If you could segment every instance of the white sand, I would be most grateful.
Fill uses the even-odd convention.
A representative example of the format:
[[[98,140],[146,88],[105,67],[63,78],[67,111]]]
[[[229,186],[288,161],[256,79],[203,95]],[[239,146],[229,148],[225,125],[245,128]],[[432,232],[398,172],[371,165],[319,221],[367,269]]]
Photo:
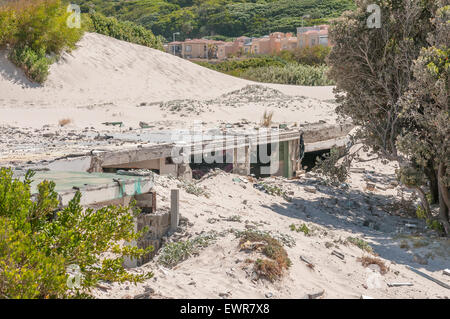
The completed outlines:
[[[235,121],[245,118],[251,120],[259,121],[265,110],[274,111],[274,121],[313,122],[320,118],[334,120],[334,103],[327,103],[334,98],[331,87],[308,87],[267,84],[259,84],[263,87],[270,87],[285,95],[284,99],[289,110],[280,108],[277,98],[270,102],[264,101],[243,104],[237,110],[215,100],[210,103],[211,109],[199,113],[185,114],[185,112],[171,113],[160,109],[158,105],[136,107],[142,103],[148,103],[184,99],[192,99],[202,101],[216,99],[222,95],[255,83],[230,76],[204,68],[185,60],[160,51],[118,40],[97,34],[87,33],[79,43],[77,49],[70,53],[63,54],[59,62],[52,65],[49,78],[43,86],[31,83],[24,74],[7,60],[5,51],[0,52],[0,124],[6,124],[22,127],[40,128],[44,125],[57,125],[60,119],[70,118],[77,129],[92,126],[102,129],[101,122],[122,120],[128,126],[136,127],[139,121],[153,122],[157,123],[163,120],[172,120],[180,124],[188,121],[201,120],[213,123],[220,120]],[[297,100],[301,97],[302,101],[289,103],[289,99]]]
[[[433,239],[426,236],[418,235],[420,239],[428,243],[423,247],[414,247],[412,238],[405,226],[406,220],[388,213],[383,208],[390,203],[401,200],[397,194],[399,186],[384,190],[377,188],[373,191],[364,190],[365,179],[376,179],[375,185],[386,188],[394,179],[395,164],[382,164],[380,160],[361,163],[355,162],[353,167],[366,167],[366,173],[352,173],[349,181],[350,187],[347,191],[321,185],[315,195],[305,191],[305,186],[312,187],[312,183],[318,179],[314,177],[290,181],[283,178],[271,178],[265,180],[290,192],[293,199],[290,203],[281,197],[269,195],[257,189],[249,182],[235,182],[236,175],[222,173],[198,183],[209,192],[210,198],[189,194],[180,189],[180,214],[194,224],[183,227],[184,233],[182,240],[197,237],[200,233],[210,231],[225,232],[231,229],[245,230],[246,226],[254,226],[258,229],[292,236],[296,246],[285,247],[292,262],[292,266],[281,280],[273,283],[266,280],[252,280],[253,265],[244,262],[247,258],[254,259],[263,256],[239,250],[239,241],[232,233],[220,238],[213,244],[171,269],[160,266],[153,261],[140,267],[136,271],[153,271],[156,277],[141,284],[103,285],[105,289],[97,291],[96,296],[103,298],[129,298],[144,292],[146,287],[153,289],[157,297],[180,298],[266,298],[266,294],[271,293],[273,298],[300,298],[325,290],[324,298],[359,298],[363,295],[379,298],[449,298],[450,294],[448,290],[408,270],[404,265],[410,265],[448,284],[450,280],[442,271],[450,266],[450,241],[443,239]],[[371,286],[369,279],[373,272],[362,266],[358,258],[370,255],[354,245],[338,243],[350,236],[367,240],[389,269],[386,275],[377,275],[378,283]],[[159,176],[156,189],[159,209],[168,209],[170,202],[170,188],[176,188],[179,181]],[[303,234],[291,231],[288,225],[300,226],[303,222],[316,231],[309,238]],[[413,255],[418,253],[424,256],[429,255],[427,265],[416,264]],[[386,283],[413,282],[413,287],[402,287],[390,288]],[[362,225],[367,218],[379,224],[379,231]],[[334,249],[346,255],[344,261],[330,254]],[[307,267],[300,255],[315,265],[314,271]],[[235,215],[241,216],[241,222],[226,220]],[[409,244],[408,250],[399,247],[403,239]],[[334,247],[327,247],[325,243],[332,243]],[[217,219],[213,224],[211,218]]]

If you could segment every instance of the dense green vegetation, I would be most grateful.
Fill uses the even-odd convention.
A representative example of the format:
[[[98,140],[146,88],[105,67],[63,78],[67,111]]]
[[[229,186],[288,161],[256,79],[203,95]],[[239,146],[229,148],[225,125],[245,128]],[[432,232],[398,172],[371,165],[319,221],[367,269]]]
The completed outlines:
[[[30,191],[33,174],[28,172],[23,181],[13,178],[11,170],[1,168],[0,173],[0,299],[25,298],[71,298],[89,297],[89,290],[96,286],[99,280],[124,282],[128,281],[137,282],[152,277],[151,273],[137,275],[128,273],[122,265],[125,256],[138,257],[149,251],[128,246],[124,247],[118,246],[118,242],[122,240],[130,242],[139,238],[141,233],[134,233],[134,216],[139,212],[125,207],[116,207],[112,206],[97,210],[83,209],[80,205],[80,193],[78,192],[66,208],[58,210],[59,204],[58,195],[54,190],[55,186],[53,182],[44,181],[39,185],[37,198],[33,199]],[[76,273],[69,276],[69,269],[79,269],[78,278]]]
[[[64,50],[70,50],[74,48],[76,43],[81,37],[83,33],[83,29],[69,28],[66,22],[70,15],[60,0],[45,0],[27,1],[22,0],[18,1],[13,1],[4,6],[0,7],[0,47],[10,46],[10,59],[17,65],[22,68],[30,79],[40,83],[44,82],[48,75],[48,66],[54,61],[49,55],[57,55]]]
[[[152,30],[154,34],[163,36],[170,41],[174,32],[181,32],[180,39],[215,35],[234,37],[243,35],[252,36],[261,36],[275,31],[286,32],[296,32],[296,27],[323,23],[334,17],[339,17],[342,12],[354,8],[353,0],[220,0],[116,0],[112,1],[98,0],[73,0],[74,3],[80,4],[83,12],[93,9],[108,16],[113,16],[119,19],[136,22]],[[310,18],[301,19],[308,14]]]
[[[329,80],[326,75],[327,67],[325,66],[310,66],[293,63],[290,63],[282,67],[273,66],[249,69],[242,74],[243,78],[255,81],[270,83],[287,84],[295,85],[316,86],[332,85],[333,81]]]
[[[243,59],[235,59],[218,62],[195,62],[200,65],[220,72],[239,77],[242,77],[243,73],[252,68],[256,68],[272,66],[282,67],[286,65],[287,61],[279,57],[275,56],[256,56],[252,57],[248,57]]]
[[[354,123],[360,127],[358,136],[366,145],[371,147],[383,157],[399,162],[398,176],[402,184],[414,190],[421,200],[421,214],[433,228],[443,229],[446,235],[450,237],[450,138],[450,108],[449,93],[450,65],[449,60],[450,48],[450,8],[448,0],[413,1],[405,0],[374,0],[380,6],[383,19],[380,30],[368,29],[366,23],[368,15],[365,1],[358,2],[358,8],[333,23],[330,33],[331,40],[335,44],[328,58],[330,69],[329,75],[336,83],[338,107],[337,111],[340,116],[352,118]],[[430,194],[429,200],[426,194]]]
[[[121,40],[142,45],[161,50],[163,50],[163,38],[155,36],[151,31],[144,28],[144,27],[128,21],[120,21],[113,17],[105,17],[104,15],[97,13],[83,15],[84,21],[89,31],[99,33]]]
[[[23,69],[28,77],[35,82],[42,83],[47,79],[50,65],[56,60],[62,51],[69,51],[73,49],[86,30],[110,36],[122,40],[163,50],[163,38],[154,36],[152,32],[140,25],[127,21],[123,22],[116,19],[103,16],[99,13],[83,14],[80,27],[70,27],[68,23],[73,17],[71,12],[67,12],[68,1],[56,0],[38,0],[34,1],[16,0],[0,6],[0,47],[8,47],[10,60]]]
[[[254,81],[272,83],[313,86],[333,85],[333,81],[327,78],[326,74],[328,69],[325,63],[325,59],[330,49],[327,47],[317,46],[315,47],[298,49],[293,51],[283,51],[279,54],[275,55],[251,56],[243,59],[234,59],[218,62],[196,62],[198,64],[220,72]]]

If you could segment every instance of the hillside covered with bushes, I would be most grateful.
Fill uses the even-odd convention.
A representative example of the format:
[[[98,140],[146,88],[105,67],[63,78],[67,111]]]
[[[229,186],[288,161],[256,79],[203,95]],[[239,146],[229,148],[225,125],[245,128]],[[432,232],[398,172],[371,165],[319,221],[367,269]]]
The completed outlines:
[[[154,34],[163,36],[170,41],[174,32],[181,32],[179,39],[216,35],[235,37],[243,35],[252,36],[261,36],[275,31],[284,32],[295,32],[297,26],[326,23],[331,18],[338,17],[344,11],[354,9],[354,0],[222,0],[115,0],[111,1],[97,0],[74,0],[73,2],[81,5],[82,12],[88,12],[92,10],[123,20],[132,21],[142,25],[148,29],[152,30]],[[301,19],[308,14],[309,18]]]

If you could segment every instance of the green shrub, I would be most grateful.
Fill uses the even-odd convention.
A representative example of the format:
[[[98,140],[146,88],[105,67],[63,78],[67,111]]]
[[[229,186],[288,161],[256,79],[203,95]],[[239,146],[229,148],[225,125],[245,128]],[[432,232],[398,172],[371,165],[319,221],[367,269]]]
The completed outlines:
[[[315,86],[328,85],[333,85],[333,81],[329,80],[326,75],[328,68],[324,65],[319,65],[315,66],[299,64],[302,59],[297,59],[291,52],[287,52],[279,55],[269,55],[255,56],[240,60],[228,60],[217,63],[203,62],[195,62],[199,65],[224,73],[234,76],[260,82],[299,85]],[[318,62],[323,58],[317,58]],[[322,49],[327,52],[328,49]]]
[[[0,8],[0,46],[9,46],[11,50],[10,57],[14,63],[25,70],[25,72],[30,79],[39,83],[44,82],[48,74],[48,67],[53,61],[47,58],[45,54],[51,54],[58,55],[64,50],[72,50],[83,34],[83,28],[69,28],[67,24],[67,20],[71,14],[67,12],[67,7],[59,0],[41,0],[31,1],[20,0],[9,2]]]
[[[326,64],[326,58],[330,52],[332,48],[319,45],[314,46],[301,48],[298,48],[292,51],[285,50],[280,52],[279,55],[281,58],[287,61],[294,62],[301,64],[308,65],[317,66]]]
[[[361,249],[369,253],[373,253],[373,250],[369,243],[359,238],[352,237],[348,237],[347,240],[349,242]]]
[[[1,8],[0,6],[0,47],[1,47],[12,41],[13,35],[17,32],[16,27],[17,29],[17,26],[14,20],[15,16],[10,8]]]
[[[42,83],[46,80],[49,73],[49,66],[52,62],[51,59],[46,57],[45,51],[46,50],[42,49],[37,52],[27,46],[23,47],[19,47],[13,48],[10,52],[9,57],[12,62],[24,70],[25,74],[32,80],[39,83]]]
[[[83,33],[82,29],[68,27],[67,20],[71,14],[67,12],[67,6],[60,0],[42,0],[30,1],[20,0],[18,1],[13,1],[0,8],[0,24],[3,30],[9,30],[1,37],[3,41],[13,46],[17,45],[23,47],[27,46],[37,52],[45,48],[45,53],[50,53],[59,54],[62,50],[73,49],[76,43],[81,37]]]
[[[201,235],[193,239],[190,239],[185,241],[173,242],[166,245],[162,248],[159,254],[158,263],[159,263],[167,267],[173,267],[190,257],[199,253],[200,249],[208,246],[216,240],[217,235],[213,233],[206,233],[208,234]]]
[[[88,23],[90,31],[109,36],[121,40],[150,47],[159,50],[163,50],[163,38],[155,35],[150,31],[139,25],[128,21],[120,21],[112,17],[106,17],[98,13],[93,13],[85,16],[91,20]]]
[[[293,63],[289,63],[284,66],[272,66],[255,68],[251,68],[244,72],[241,76],[247,79],[260,82],[297,85],[314,86],[332,85],[333,81],[329,80],[326,75],[328,69],[325,65],[319,66],[310,66]]]
[[[38,195],[31,197],[30,186],[33,174],[27,173],[23,181],[13,178],[11,170],[1,168],[0,173],[0,298],[62,298],[87,297],[90,290],[101,280],[124,282],[126,281],[137,282],[152,277],[151,273],[136,275],[128,273],[122,265],[125,257],[137,258],[149,252],[152,248],[144,250],[128,246],[123,247],[118,245],[119,241],[130,242],[139,238],[143,234],[134,232],[134,218],[139,211],[124,207],[109,206],[95,211],[91,209],[83,209],[80,205],[81,194],[78,192],[65,209],[58,210],[59,202],[54,183],[45,181],[38,186]],[[72,265],[79,267],[81,278],[79,287],[67,285],[69,277],[66,270]]]
[[[289,226],[291,231],[302,232],[307,236],[313,235],[312,234],[312,230],[308,228],[308,226],[307,225],[303,223],[304,224],[300,224],[302,225],[297,227],[295,224],[292,224]]]
[[[242,73],[251,68],[254,68],[270,66],[283,66],[288,63],[280,57],[276,56],[257,56],[255,57],[250,57],[245,59],[239,60],[230,60],[222,61],[218,63],[200,62],[194,62],[200,65],[214,70],[236,76],[240,76]]]

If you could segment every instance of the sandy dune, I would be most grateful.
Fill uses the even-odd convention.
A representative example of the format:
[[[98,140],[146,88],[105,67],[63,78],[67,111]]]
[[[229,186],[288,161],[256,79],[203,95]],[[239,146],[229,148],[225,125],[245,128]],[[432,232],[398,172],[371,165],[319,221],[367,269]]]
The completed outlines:
[[[71,118],[74,126],[80,128],[88,126],[101,127],[101,123],[107,121],[124,121],[127,126],[136,126],[140,121],[155,122],[163,120],[173,120],[179,123],[196,120],[215,122],[219,120],[236,121],[243,118],[259,120],[266,109],[274,110],[274,121],[317,121],[317,118],[332,119],[334,110],[332,87],[307,87],[271,84],[259,84],[261,88],[269,87],[282,94],[287,105],[295,104],[291,112],[281,112],[276,98],[269,102],[262,101],[241,105],[239,111],[229,108],[227,103],[216,101],[221,95],[245,88],[256,83],[225,75],[199,66],[186,60],[146,47],[129,43],[98,34],[89,33],[78,43],[78,48],[70,53],[63,54],[60,60],[51,66],[49,78],[43,86],[31,83],[24,74],[7,60],[5,51],[0,52],[0,124],[8,124],[20,127],[40,128],[44,125],[57,125],[60,118]],[[183,112],[168,112],[160,108],[156,102],[165,102],[174,100],[197,101],[210,101],[210,109],[190,114]],[[297,100],[290,104],[289,98]],[[146,107],[138,106],[151,104]]]

